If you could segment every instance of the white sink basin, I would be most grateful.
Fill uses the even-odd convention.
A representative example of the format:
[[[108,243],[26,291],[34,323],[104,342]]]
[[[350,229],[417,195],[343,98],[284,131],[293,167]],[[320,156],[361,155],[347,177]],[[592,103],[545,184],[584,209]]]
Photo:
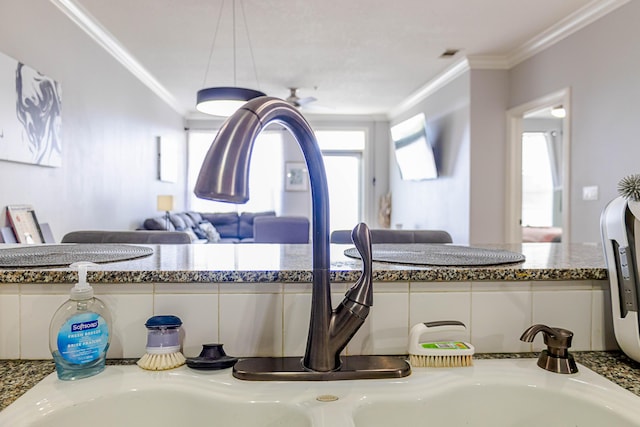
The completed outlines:
[[[515,426],[640,426],[640,398],[580,365],[578,374],[564,375],[549,373],[537,367],[535,359],[508,359],[504,360],[476,360],[473,367],[448,369],[436,368],[416,368],[410,377],[394,380],[376,380],[313,382],[251,382],[234,379],[229,371],[195,371],[186,367],[164,372],[147,372],[135,366],[109,366],[97,376],[72,382],[62,382],[53,373],[0,413],[0,426],[22,427],[138,426],[171,427],[184,425],[257,426],[371,427],[392,425]]]

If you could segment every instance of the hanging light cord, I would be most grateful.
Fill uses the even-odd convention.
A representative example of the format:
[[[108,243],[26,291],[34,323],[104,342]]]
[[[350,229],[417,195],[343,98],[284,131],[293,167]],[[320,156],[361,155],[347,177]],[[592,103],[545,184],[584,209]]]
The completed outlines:
[[[216,42],[221,20],[223,7],[224,7],[224,0],[221,3],[220,8],[218,13],[218,17],[210,50],[207,64],[203,80],[202,86],[205,87],[207,78],[209,71],[212,59],[214,47]]]
[[[240,5],[242,13],[246,36],[248,41],[248,45],[253,69],[256,82],[257,88],[260,89],[260,84],[258,76],[257,69],[254,57],[251,40],[249,32],[249,29],[246,18],[246,15],[243,2],[240,0]]]
[[[253,71],[258,89],[260,88],[260,84],[259,80],[250,36],[245,13],[244,4],[240,0],[240,6],[245,29],[245,33],[247,38]],[[222,16],[222,12],[225,2],[224,0],[221,3],[215,28],[214,35],[204,76],[202,87],[206,87],[206,82],[211,64],[212,60],[213,52],[217,38]],[[237,68],[236,29],[236,19],[235,0],[233,0],[232,8],[233,40],[233,80],[234,86],[237,86]]]

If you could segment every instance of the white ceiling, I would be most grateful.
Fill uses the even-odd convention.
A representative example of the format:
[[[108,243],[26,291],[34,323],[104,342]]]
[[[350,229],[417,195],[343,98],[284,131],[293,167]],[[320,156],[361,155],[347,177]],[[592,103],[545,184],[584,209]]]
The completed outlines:
[[[337,114],[384,115],[396,108],[431,81],[465,58],[488,67],[508,68],[532,53],[618,6],[626,0],[334,0],[236,0],[237,85],[261,90],[269,95],[284,98],[288,96],[288,87],[299,87],[299,97],[312,96],[319,100],[307,111]],[[234,85],[231,1],[227,0],[221,9],[222,0],[50,0],[68,14],[83,15],[116,40],[129,56],[123,62],[135,70],[178,111],[188,117],[199,117],[194,108],[196,91],[204,87]],[[223,10],[209,73],[205,74],[220,10]],[[461,49],[453,58],[438,58],[447,49]],[[253,67],[247,41],[247,29],[250,37],[256,73]]]

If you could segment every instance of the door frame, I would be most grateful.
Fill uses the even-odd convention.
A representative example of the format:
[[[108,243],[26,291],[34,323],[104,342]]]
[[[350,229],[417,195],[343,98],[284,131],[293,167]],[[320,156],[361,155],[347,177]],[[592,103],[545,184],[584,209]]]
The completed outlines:
[[[566,88],[507,110],[507,151],[505,207],[505,237],[506,243],[522,243],[522,230],[521,226],[522,208],[522,122],[525,116],[545,108],[561,105],[566,109],[566,115],[563,120],[562,137],[563,146],[562,151],[562,220],[562,242],[569,243],[571,239],[570,208],[570,166],[571,140],[570,127],[571,107],[570,101],[571,97],[570,88]]]

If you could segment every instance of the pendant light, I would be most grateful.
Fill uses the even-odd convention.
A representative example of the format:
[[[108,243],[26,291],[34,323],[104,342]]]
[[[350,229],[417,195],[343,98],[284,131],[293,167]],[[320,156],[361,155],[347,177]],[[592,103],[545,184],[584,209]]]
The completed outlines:
[[[236,86],[236,23],[235,0],[232,0],[232,7],[233,31],[233,80],[234,86],[230,87],[211,87],[202,89],[197,92],[197,100],[196,109],[201,112],[207,114],[226,117],[232,114],[249,100],[262,96],[266,96],[266,94],[260,91]],[[203,86],[205,86],[217,35],[224,2],[223,0],[218,17],[218,21],[214,35],[204,79]],[[240,3],[248,40],[254,72],[257,80],[257,75],[246,20],[242,3]]]

